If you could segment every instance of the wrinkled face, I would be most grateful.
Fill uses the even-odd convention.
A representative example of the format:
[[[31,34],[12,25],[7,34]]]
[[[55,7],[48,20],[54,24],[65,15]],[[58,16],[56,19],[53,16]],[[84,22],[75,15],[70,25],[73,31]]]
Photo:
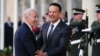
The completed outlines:
[[[38,15],[37,12],[34,12],[32,11],[27,18],[28,23],[32,26],[30,27],[35,27],[37,24],[38,19]]]
[[[75,20],[82,20],[83,14],[77,14],[79,15],[75,15]]]
[[[49,18],[52,23],[53,23],[60,19],[60,16],[61,12],[59,11],[59,7],[55,6],[54,7],[53,5],[49,7]]]
[[[100,19],[100,13],[96,13],[96,16],[99,21]]]

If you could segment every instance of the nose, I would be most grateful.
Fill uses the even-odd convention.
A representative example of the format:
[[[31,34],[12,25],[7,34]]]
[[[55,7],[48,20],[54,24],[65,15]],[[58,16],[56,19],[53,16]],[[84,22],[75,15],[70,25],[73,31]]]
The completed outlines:
[[[53,15],[52,11],[49,15]]]

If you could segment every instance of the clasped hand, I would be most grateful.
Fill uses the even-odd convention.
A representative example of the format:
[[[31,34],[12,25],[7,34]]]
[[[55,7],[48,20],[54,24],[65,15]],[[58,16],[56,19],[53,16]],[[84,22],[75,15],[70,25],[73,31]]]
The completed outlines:
[[[46,52],[40,51],[42,50],[38,50],[34,53],[37,55],[34,56],[47,56]]]

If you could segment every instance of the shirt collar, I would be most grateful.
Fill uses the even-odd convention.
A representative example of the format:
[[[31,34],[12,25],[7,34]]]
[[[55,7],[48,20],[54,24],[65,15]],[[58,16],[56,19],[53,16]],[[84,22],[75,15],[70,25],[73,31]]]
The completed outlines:
[[[25,22],[32,32],[32,27],[28,24],[30,23],[27,23],[25,20]]]
[[[54,25],[55,28],[59,23],[60,22],[60,18],[57,22],[54,23],[50,23]]]

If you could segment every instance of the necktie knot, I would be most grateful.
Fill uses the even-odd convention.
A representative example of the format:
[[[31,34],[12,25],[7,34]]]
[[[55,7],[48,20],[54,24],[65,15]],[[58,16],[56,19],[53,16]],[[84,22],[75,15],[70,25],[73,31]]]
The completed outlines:
[[[51,30],[54,26],[53,23],[52,25],[51,23]]]

